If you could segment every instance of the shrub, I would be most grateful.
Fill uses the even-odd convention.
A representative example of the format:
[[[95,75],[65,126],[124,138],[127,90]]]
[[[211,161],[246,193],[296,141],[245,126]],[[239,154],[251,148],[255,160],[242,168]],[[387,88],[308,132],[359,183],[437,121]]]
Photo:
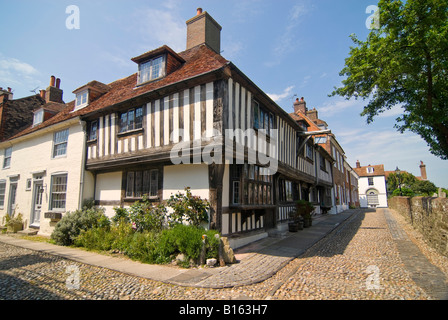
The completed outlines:
[[[96,208],[92,208],[90,209],[78,210],[66,213],[63,217],[57,224],[51,236],[51,237],[57,244],[67,246],[72,245],[77,237],[80,235],[81,231],[99,227],[107,230],[110,226],[110,221],[104,214],[104,209]]]
[[[123,222],[126,223],[131,222],[137,232],[150,231],[160,231],[164,228],[166,215],[167,211],[163,205],[153,206],[145,197],[142,201],[138,201],[131,205],[129,209],[121,208],[114,208],[116,215],[111,219],[115,223]]]
[[[131,258],[140,261],[144,263],[152,263],[156,262],[157,258],[157,254],[158,238],[157,233],[145,231],[146,232],[136,232],[131,239],[127,247],[125,254]]]
[[[183,266],[188,266],[192,259],[195,263],[199,260],[202,248],[202,237],[205,233],[208,239],[206,249],[207,251],[206,258],[218,258],[219,241],[215,237],[216,231],[207,231],[200,227],[189,225],[177,224],[172,229],[164,230],[160,236],[157,248],[157,263],[168,263],[175,259],[177,255],[182,254],[184,255]]]
[[[208,214],[207,212],[210,207],[210,203],[206,200],[202,199],[198,196],[193,196],[189,188],[185,188],[185,194],[181,193],[180,192],[176,194],[171,196],[167,202],[168,206],[172,208],[173,212],[171,215],[171,219],[173,223],[180,223],[187,222],[195,226],[200,226],[204,222],[208,222]]]

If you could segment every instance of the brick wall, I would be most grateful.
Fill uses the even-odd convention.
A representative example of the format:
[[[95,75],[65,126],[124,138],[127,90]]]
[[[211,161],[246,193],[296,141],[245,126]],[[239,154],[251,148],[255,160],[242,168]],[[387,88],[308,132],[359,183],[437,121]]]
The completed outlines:
[[[448,198],[414,197],[415,198],[403,197],[394,197],[389,200],[389,207],[401,214],[412,226],[422,234],[426,242],[440,253],[448,257]]]

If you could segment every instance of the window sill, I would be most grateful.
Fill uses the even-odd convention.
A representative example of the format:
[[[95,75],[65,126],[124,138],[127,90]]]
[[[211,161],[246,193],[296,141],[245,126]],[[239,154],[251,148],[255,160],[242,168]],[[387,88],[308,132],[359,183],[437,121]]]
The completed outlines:
[[[129,202],[142,201],[143,199],[143,197],[127,197],[122,200],[125,202]],[[157,196],[153,196],[151,197],[147,197],[148,200],[153,201],[158,201],[159,199],[159,197]]]
[[[119,137],[124,137],[130,135],[138,134],[139,133],[143,133],[144,129],[142,128],[138,128],[140,129],[128,130],[130,131],[121,132],[116,135]]]
[[[162,79],[166,76],[164,75],[160,76],[160,77],[145,81],[146,82],[137,83],[136,87],[134,88],[136,89],[140,87],[151,83]]]

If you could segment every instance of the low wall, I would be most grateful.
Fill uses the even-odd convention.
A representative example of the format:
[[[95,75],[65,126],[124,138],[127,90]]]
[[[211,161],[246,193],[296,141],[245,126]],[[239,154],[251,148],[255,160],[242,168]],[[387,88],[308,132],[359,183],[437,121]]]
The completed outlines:
[[[417,230],[422,234],[426,242],[440,253],[448,257],[448,198],[416,197],[411,198],[407,197],[394,197],[389,199],[389,207],[399,213]]]

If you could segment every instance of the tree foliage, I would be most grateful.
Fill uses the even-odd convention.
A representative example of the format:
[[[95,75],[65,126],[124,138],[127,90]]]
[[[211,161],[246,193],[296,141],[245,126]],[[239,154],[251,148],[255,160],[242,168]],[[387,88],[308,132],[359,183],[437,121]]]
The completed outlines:
[[[361,98],[369,101],[360,115],[367,116],[367,123],[371,123],[377,115],[397,105],[402,106],[403,114],[397,118],[395,127],[402,133],[407,130],[420,135],[427,143],[431,153],[445,160],[448,160],[448,0],[380,0],[378,4],[379,10],[379,28],[372,30],[365,41],[358,40],[355,34],[350,36],[356,46],[350,48],[350,53],[340,74],[347,77],[342,82],[343,86],[334,90],[330,96],[338,95],[347,98]]]

